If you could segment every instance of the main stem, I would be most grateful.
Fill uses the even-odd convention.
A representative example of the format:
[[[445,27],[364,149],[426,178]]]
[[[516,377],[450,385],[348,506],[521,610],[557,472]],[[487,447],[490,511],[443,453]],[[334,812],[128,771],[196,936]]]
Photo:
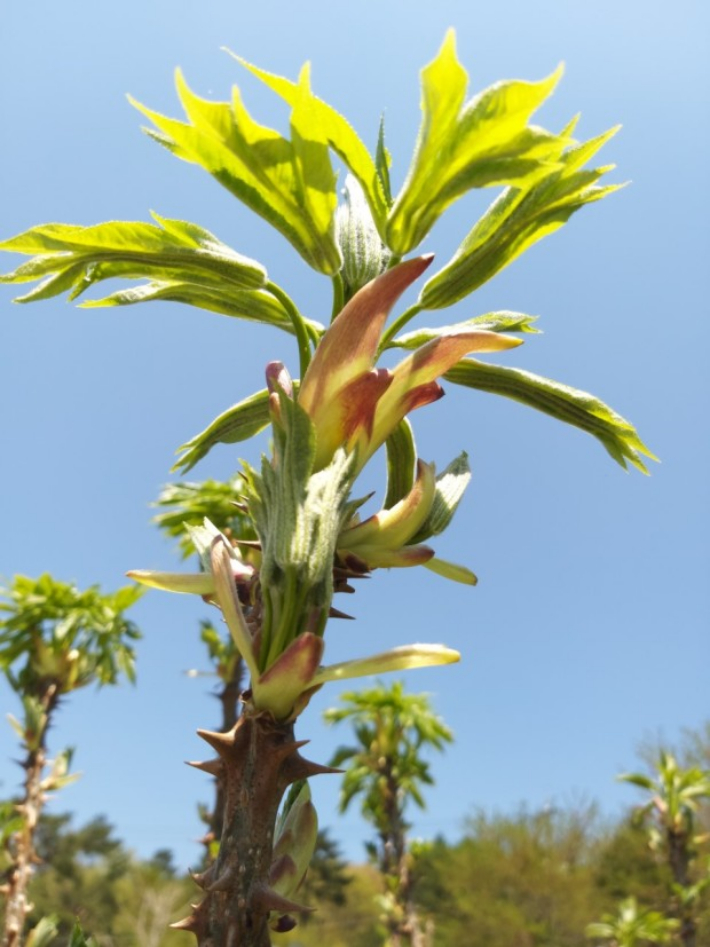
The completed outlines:
[[[385,785],[383,804],[385,816],[384,830],[381,834],[382,844],[382,855],[381,868],[384,875],[395,879],[394,897],[399,910],[396,915],[388,920],[388,936],[387,947],[426,947],[427,937],[422,928],[414,901],[414,880],[411,869],[411,859],[407,849],[406,831],[407,825],[404,819],[400,798],[399,785],[392,761],[388,759],[384,767]]]
[[[52,713],[58,700],[57,685],[52,683],[44,686],[39,698],[44,714],[42,731],[35,747],[29,750],[22,764],[25,774],[23,797],[17,808],[22,818],[22,825],[15,837],[14,863],[11,868],[6,886],[7,897],[2,947],[21,947],[25,922],[32,908],[28,895],[28,888],[36,858],[34,846],[34,837],[44,801],[44,793],[42,789],[42,776],[46,762],[46,737]]]
[[[279,805],[286,789],[291,783],[331,770],[302,758],[297,750],[304,744],[295,742],[292,724],[276,722],[269,713],[258,713],[248,702],[240,718],[228,733],[198,731],[200,736],[216,750],[218,759],[195,765],[220,779],[224,788],[224,817],[219,855],[213,865],[194,879],[207,895],[190,916],[173,927],[194,932],[199,947],[271,947],[270,928],[286,930],[295,925],[288,912],[304,909],[278,894],[271,886],[274,831]]]
[[[223,679],[223,686],[218,695],[222,711],[221,728],[223,732],[230,732],[236,724],[238,717],[239,700],[241,693],[243,672],[242,659],[234,663],[233,673],[227,679]],[[225,787],[222,779],[217,779],[215,789],[215,800],[213,809],[209,819],[209,832],[207,837],[209,841],[220,841],[223,828],[225,805]]]
[[[669,863],[675,884],[680,888],[687,888],[690,883],[690,864],[691,858],[689,832],[685,830],[675,830],[670,827],[667,831],[667,838],[669,857]],[[684,947],[695,947],[696,942],[697,926],[692,905],[685,906],[681,903],[678,907],[680,926],[679,936]]]

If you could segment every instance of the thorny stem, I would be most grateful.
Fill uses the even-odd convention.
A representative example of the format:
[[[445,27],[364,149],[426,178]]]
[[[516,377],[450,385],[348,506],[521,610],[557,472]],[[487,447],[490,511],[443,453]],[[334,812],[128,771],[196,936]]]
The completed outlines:
[[[42,776],[46,762],[46,735],[50,725],[52,713],[57,705],[59,695],[56,683],[46,681],[38,697],[44,714],[41,734],[36,739],[32,739],[33,747],[29,749],[22,766],[25,771],[24,795],[17,808],[23,819],[22,827],[15,836],[14,862],[9,871],[7,881],[4,887],[7,896],[2,947],[21,947],[23,931],[26,919],[32,908],[28,895],[28,888],[36,858],[34,847],[34,837],[45,798],[42,786]]]
[[[413,899],[414,880],[411,869],[410,859],[406,846],[406,835],[407,825],[403,816],[398,782],[391,760],[387,758],[382,772],[385,778],[384,798],[383,802],[386,828],[380,834],[382,844],[381,869],[384,876],[395,881],[394,897],[398,910],[396,915],[387,921],[389,936],[386,947],[425,947],[428,938],[422,929]]]
[[[292,724],[276,722],[268,713],[259,713],[247,702],[241,715],[232,729],[225,734],[199,730],[199,735],[218,753],[218,759],[193,765],[221,779],[224,789],[224,817],[219,855],[214,863],[194,880],[207,894],[190,916],[172,926],[195,933],[198,947],[271,947],[270,924],[277,930],[286,930],[295,925],[289,913],[305,910],[304,906],[285,899],[273,889],[276,865],[272,863],[275,823],[280,802],[287,787],[294,782],[334,770],[305,760],[298,751],[303,744],[295,742]]]
[[[669,827],[667,831],[667,840],[670,866],[675,884],[680,888],[687,888],[691,882],[689,873],[691,857],[689,834],[687,830],[679,830]],[[680,929],[679,933],[680,939],[684,947],[695,947],[696,941],[697,926],[693,913],[692,907],[685,907],[681,904],[679,908]]]
[[[231,675],[225,680],[222,688],[217,696],[222,709],[221,732],[227,732],[232,730],[237,721],[239,713],[239,700],[242,689],[243,663],[241,659],[235,662]],[[213,809],[209,819],[209,829],[206,841],[209,850],[209,843],[213,841],[220,842],[224,818],[225,796],[225,788],[222,779],[217,778],[215,784],[215,800]]]

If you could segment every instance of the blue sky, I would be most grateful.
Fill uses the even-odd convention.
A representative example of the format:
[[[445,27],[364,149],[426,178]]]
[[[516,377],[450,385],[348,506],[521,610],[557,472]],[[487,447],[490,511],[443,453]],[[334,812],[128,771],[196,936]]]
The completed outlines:
[[[304,60],[312,59],[314,89],[344,112],[371,146],[384,109],[397,184],[407,168],[418,123],[418,70],[434,56],[449,25],[457,28],[459,55],[469,72],[472,92],[502,77],[542,78],[564,59],[567,74],[539,120],[555,129],[581,110],[580,136],[592,137],[620,121],[625,128],[602,152],[629,188],[588,209],[442,318],[447,322],[503,308],[539,315],[544,335],[530,338],[505,361],[593,392],[634,422],[661,462],[648,478],[619,469],[594,440],[510,402],[449,387],[446,399],[414,417],[420,455],[443,466],[463,448],[470,453],[474,479],[455,521],[436,548],[479,573],[477,589],[455,586],[421,569],[379,573],[347,605],[358,621],[331,625],[327,639],[328,660],[340,660],[412,641],[442,641],[462,651],[461,665],[407,674],[409,688],[428,691],[457,741],[435,765],[436,786],[415,832],[454,836],[474,808],[506,810],[596,798],[611,815],[634,796],[613,777],[631,764],[640,738],[698,726],[708,715],[708,377],[703,333],[707,313],[709,21],[700,1],[599,3],[502,1],[492,4],[396,2],[349,5],[125,0],[121,5],[12,5],[5,11],[0,66],[2,123],[0,231],[7,237],[42,221],[93,223],[108,219],[146,219],[149,211],[195,221],[266,266],[311,317],[327,318],[329,286],[305,267],[290,246],[198,169],[177,161],[140,133],[141,117],[125,101],[126,92],[159,111],[179,115],[171,72],[178,64],[197,93],[224,100],[235,81],[259,120],[283,128],[286,116],[276,101],[219,49],[224,45],[267,69],[293,77]],[[286,335],[168,304],[112,310],[81,310],[58,300],[17,308],[8,288],[0,296],[0,386],[5,454],[0,495],[0,577],[49,571],[59,578],[116,588],[129,568],[172,568],[178,559],[151,524],[149,504],[166,481],[175,449],[228,405],[263,386],[263,366],[276,357],[297,368],[295,345]],[[212,796],[207,779],[181,763],[204,754],[194,729],[217,724],[217,707],[206,679],[189,680],[183,671],[205,665],[196,633],[203,603],[153,592],[134,612],[142,629],[137,686],[74,695],[51,734],[51,749],[75,743],[82,778],[51,805],[83,819],[104,812],[127,843],[142,854],[171,846],[182,866],[198,861],[196,803]],[[313,784],[316,805],[349,856],[360,858],[367,830],[356,815],[335,816],[338,779],[324,776]],[[444,260],[466,233],[484,203],[476,194],[455,206],[422,246]],[[299,723],[299,737],[312,737],[312,757],[325,760],[346,733],[324,729],[319,713],[338,698],[335,686],[320,693]],[[241,455],[254,460],[260,448],[218,448],[192,473],[227,478]],[[21,772],[9,763],[0,770],[0,793],[13,792]],[[1,727],[0,759],[16,756],[11,729]],[[16,710],[5,687],[2,707]]]

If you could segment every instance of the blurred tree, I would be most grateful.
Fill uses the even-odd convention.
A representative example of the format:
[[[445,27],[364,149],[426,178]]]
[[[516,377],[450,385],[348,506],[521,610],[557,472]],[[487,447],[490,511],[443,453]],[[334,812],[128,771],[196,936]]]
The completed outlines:
[[[409,944],[413,947],[425,947],[425,932],[415,906],[414,893],[416,879],[413,855],[407,844],[408,825],[403,814],[410,800],[423,809],[425,805],[421,788],[434,782],[422,753],[428,749],[443,750],[445,744],[453,740],[452,733],[432,710],[427,696],[406,694],[402,682],[387,686],[379,684],[373,689],[340,695],[345,706],[326,711],[325,718],[328,723],[335,724],[346,721],[352,724],[357,745],[339,747],[331,761],[332,767],[348,764],[341,789],[340,808],[344,813],[356,796],[361,796],[361,813],[377,830],[378,842],[369,848],[385,880],[386,893],[382,901],[383,913],[391,947]]]
[[[0,591],[5,601],[0,601],[0,669],[20,700],[23,708],[23,719],[10,718],[23,750],[24,787],[11,828],[2,832],[5,852],[4,892],[7,896],[2,947],[20,947],[25,921],[31,907],[27,897],[27,889],[35,861],[34,836],[47,794],[61,788],[75,777],[69,773],[72,751],[66,748],[50,764],[47,758],[47,734],[61,700],[70,693],[90,684],[116,684],[122,674],[134,681],[134,641],[140,636],[136,626],[123,614],[142,594],[135,586],[125,587],[112,594],[102,594],[96,585],[82,592],[75,585],[58,582],[46,573],[35,580],[18,574],[9,588]]]
[[[464,838],[451,845],[439,838],[421,859],[417,901],[436,918],[436,947],[524,947],[543,945],[585,946],[584,928],[588,921],[613,903],[600,892],[595,883],[595,860],[599,852],[600,826],[594,805],[583,804],[572,810],[549,808],[533,813],[523,810],[512,816],[477,814],[467,822]]]
[[[696,833],[696,817],[702,802],[710,799],[710,771],[697,766],[682,768],[671,753],[661,750],[657,759],[653,776],[637,773],[621,774],[619,779],[641,788],[651,798],[637,810],[637,819],[647,825],[650,846],[667,860],[672,878],[671,891],[671,912],[680,920],[680,938],[685,947],[695,947],[697,941],[698,919],[696,915],[700,901],[710,885],[710,860],[700,866],[698,857],[698,847],[708,841],[708,836]]]

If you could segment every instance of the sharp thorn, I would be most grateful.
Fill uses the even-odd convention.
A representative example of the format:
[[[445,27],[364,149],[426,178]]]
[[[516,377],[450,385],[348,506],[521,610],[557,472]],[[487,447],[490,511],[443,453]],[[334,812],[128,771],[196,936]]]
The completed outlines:
[[[310,913],[316,909],[295,902],[279,894],[271,888],[260,885],[254,889],[253,900],[254,906],[262,912],[275,911],[283,913],[293,912],[304,913]]]
[[[348,614],[336,608],[331,606],[329,610],[329,618],[337,618],[341,619],[354,620],[354,616]]]
[[[205,730],[197,730],[197,735],[204,740],[221,756],[225,755],[234,746],[234,737],[232,733],[222,733]]]
[[[223,762],[220,758],[215,760],[203,761],[185,761],[187,765],[216,777],[220,777],[223,775],[225,767]]]

